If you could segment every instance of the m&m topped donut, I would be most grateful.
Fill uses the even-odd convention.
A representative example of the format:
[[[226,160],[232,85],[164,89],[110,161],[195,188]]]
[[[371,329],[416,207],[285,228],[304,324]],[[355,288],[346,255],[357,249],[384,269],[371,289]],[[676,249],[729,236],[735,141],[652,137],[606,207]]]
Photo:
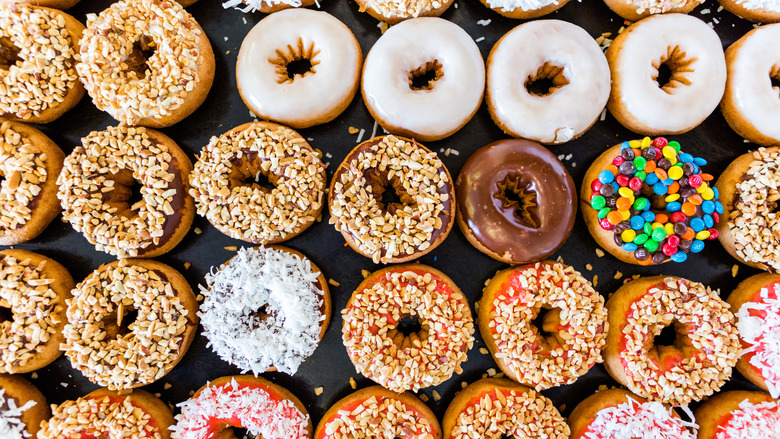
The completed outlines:
[[[667,261],[684,262],[688,252],[698,253],[703,250],[705,241],[718,238],[718,232],[715,227],[724,208],[718,200],[718,190],[710,184],[714,176],[702,172],[701,167],[707,164],[706,160],[681,151],[680,143],[661,137],[653,139],[646,137],[641,140],[626,141],[609,149],[596,160],[587,171],[582,191],[583,212],[591,234],[608,251],[623,261],[642,265],[659,264]]]

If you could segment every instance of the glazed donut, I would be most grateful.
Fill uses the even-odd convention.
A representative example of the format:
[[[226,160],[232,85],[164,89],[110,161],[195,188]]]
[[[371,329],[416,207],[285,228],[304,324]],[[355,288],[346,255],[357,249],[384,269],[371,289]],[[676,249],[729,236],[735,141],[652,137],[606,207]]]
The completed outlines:
[[[71,276],[65,268],[54,260],[38,254],[23,250],[9,249],[0,252],[0,306],[9,308],[14,317],[5,321],[0,321],[0,371],[13,374],[26,373],[37,370],[50,364],[61,355],[60,344],[64,339],[62,332],[66,322],[66,302],[70,297],[74,282]]]
[[[97,437],[113,437],[163,439],[170,439],[171,435],[169,429],[174,420],[172,413],[166,404],[148,392],[137,389],[130,393],[122,394],[104,389],[98,389],[76,400],[69,400],[53,408],[53,415],[51,420],[41,422],[41,428],[36,439],[51,439]]]
[[[73,297],[68,304],[67,314],[68,322],[63,331],[66,340],[62,347],[71,364],[91,381],[112,390],[125,390],[149,384],[160,379],[181,360],[194,338],[198,323],[196,298],[185,278],[173,268],[156,261],[139,259],[124,259],[100,266],[72,290]],[[138,313],[133,321],[132,312]]]
[[[717,391],[729,379],[741,353],[736,325],[727,304],[714,292],[704,285],[674,276],[653,276],[636,279],[622,286],[607,301],[609,328],[604,355],[606,369],[614,379],[641,397],[678,406],[699,400]],[[660,334],[663,327],[674,325],[676,336],[673,346],[654,346],[654,337]]]
[[[605,4],[614,12],[629,21],[635,22],[652,15],[659,14],[687,14],[705,1],[703,0],[604,0]]]
[[[780,397],[780,275],[764,273],[749,277],[740,283],[727,299],[737,319],[736,323],[742,344],[743,354],[736,366],[738,371],[754,384],[770,392],[773,397]]]
[[[496,141],[476,151],[463,166],[456,181],[457,207],[456,218],[461,230],[471,244],[479,250],[497,260],[510,264],[524,264],[546,258],[559,249],[571,234],[575,219],[577,207],[575,186],[565,166],[547,149],[536,143],[520,139]]]
[[[207,218],[216,228],[230,237],[257,244],[274,244],[293,238],[313,224],[320,216],[325,203],[326,183],[326,171],[318,153],[296,132],[284,126],[266,122],[256,122],[239,126],[218,137],[213,137],[208,145],[203,149],[190,177],[190,193],[194,197],[197,213]],[[244,184],[245,179],[264,174],[275,187],[268,190],[258,184]]]
[[[525,438],[569,439],[570,430],[564,419],[554,405],[551,400],[533,390],[506,379],[485,378],[473,383],[457,394],[446,410],[442,424],[445,439],[472,439],[508,437]]]
[[[674,410],[658,402],[649,402],[622,389],[611,389],[601,391],[588,397],[575,407],[568,419],[572,432],[571,439],[696,439],[696,435],[688,428],[697,429],[696,423],[683,421]]]
[[[119,0],[98,15],[90,14],[81,45],[81,61],[77,67],[78,73],[95,105],[120,122],[157,128],[171,126],[193,113],[206,98],[214,79],[215,61],[211,45],[204,31],[191,15],[177,2],[170,0]]]
[[[481,104],[485,85],[485,65],[476,43],[461,27],[449,21],[434,17],[424,17],[403,22],[388,29],[372,47],[367,56],[362,74],[362,96],[368,110],[381,127],[392,133],[425,141],[434,141],[450,136],[464,126],[476,112]]]
[[[780,4],[772,0],[718,0],[721,6],[725,9],[741,18],[760,23],[775,23],[780,22]],[[766,50],[776,50],[772,47],[767,45]],[[766,57],[766,51],[760,56]]]
[[[714,228],[725,208],[719,200],[719,191],[711,186],[712,175],[701,172],[701,167],[707,164],[707,160],[682,152],[678,142],[659,137],[623,142],[605,151],[591,165],[585,174],[580,196],[581,209],[588,229],[599,245],[623,262],[642,265],[660,264],[668,261],[683,262],[688,258],[688,252],[697,253],[704,249],[704,241],[716,239],[720,232]]]
[[[342,335],[347,352],[357,371],[388,389],[397,392],[420,389],[441,384],[455,373],[463,373],[460,364],[466,360],[468,351],[473,345],[474,326],[467,299],[449,277],[434,268],[419,264],[406,264],[381,269],[366,277],[353,294],[342,312],[343,322]],[[398,328],[400,321],[407,317],[419,319],[421,331],[407,335]]]
[[[780,38],[780,24],[760,26],[752,30],[730,46],[726,51],[726,58],[728,73],[725,93],[721,102],[720,107],[724,117],[732,129],[744,138],[759,145],[770,146],[780,144],[780,128],[775,122],[780,116],[780,102],[776,100],[777,92],[771,82],[771,78],[780,78],[780,68],[776,67],[780,59],[780,48],[776,43]],[[777,14],[780,22],[780,7]]]
[[[608,100],[610,92],[610,69],[602,50],[593,38],[582,27],[560,20],[540,20],[525,23],[516,27],[503,36],[492,48],[487,63],[487,105],[492,119],[507,134],[547,144],[565,143],[583,134],[597,121]],[[534,82],[551,79],[553,85],[545,91],[532,89]]]
[[[80,49],[79,41],[85,27],[72,16],[58,10],[10,2],[0,1],[0,117],[32,123],[50,123],[75,106],[83,97],[85,90],[79,81],[76,69],[77,55]]]
[[[40,131],[30,126],[20,123],[4,121],[0,126],[0,174],[6,177],[0,186],[0,245],[12,245],[28,241],[38,236],[61,211],[56,198],[57,188],[56,180],[62,168],[65,155],[55,143]]]
[[[246,13],[251,12],[271,13],[283,10],[289,8],[308,7],[316,4],[319,5],[322,1],[314,0],[227,0],[223,2],[223,7],[227,9],[232,7]]]
[[[207,290],[202,290],[205,297],[200,312],[203,333],[213,350],[224,360],[256,375],[269,370],[276,370],[293,375],[299,367],[316,349],[328,326],[331,314],[331,301],[326,279],[317,266],[302,254],[294,250],[279,246],[243,248],[214,273],[210,272],[206,275]]]
[[[441,439],[441,428],[435,415],[426,405],[411,393],[395,393],[376,385],[357,391],[335,403],[325,414],[318,425],[313,439],[389,438],[408,439]]]
[[[702,404],[694,413],[699,426],[698,439],[725,439],[762,438],[775,439],[780,431],[780,403],[763,392],[737,391],[729,391],[716,395]]]
[[[63,170],[58,179],[58,196],[63,209],[63,219],[69,223],[99,250],[121,257],[137,257],[150,258],[164,254],[177,245],[189,231],[194,215],[194,201],[188,194],[188,181],[192,166],[188,157],[172,139],[157,131],[140,127],[136,128],[121,125],[90,133],[66,158]],[[135,182],[141,184],[140,192],[142,200],[130,206],[129,202]]]
[[[39,6],[58,9],[63,10],[68,9],[72,7],[77,4],[81,0],[0,0],[0,4],[5,3],[14,3],[18,4],[23,3],[27,3]]]
[[[359,7],[360,12],[366,12],[371,16],[380,21],[390,25],[394,25],[408,19],[423,17],[437,17],[443,14],[452,4],[454,0],[355,0]],[[425,37],[430,38],[431,34]],[[418,39],[417,43],[421,43]]]
[[[723,221],[718,222],[719,240],[728,253],[744,264],[757,268],[773,272],[780,272],[780,237],[777,232],[780,227],[780,220],[774,211],[780,197],[778,186],[780,182],[780,171],[777,164],[780,160],[780,147],[769,147],[741,155],[724,170],[715,185],[720,192],[724,210]]]
[[[0,375],[0,432],[4,439],[13,439],[34,438],[40,428],[41,422],[50,417],[50,409],[43,394],[33,385],[21,377],[12,375]]]
[[[516,19],[530,19],[540,17],[556,11],[567,4],[569,0],[480,0],[482,4],[503,16]]]
[[[535,264],[510,268],[497,273],[485,286],[478,313],[479,329],[485,343],[500,368],[509,378],[540,391],[546,389],[572,383],[602,360],[601,351],[604,347],[607,334],[607,316],[603,298],[582,275],[571,267],[557,262],[544,261]],[[535,328],[532,323],[543,308],[551,311],[544,316],[542,328]],[[541,330],[552,334],[548,338],[542,335]]]
[[[254,26],[241,44],[236,67],[236,78],[241,98],[250,110],[260,118],[269,119],[297,129],[310,127],[331,121],[343,112],[351,102],[357,90],[362,57],[360,46],[349,28],[335,17],[325,12],[305,9],[290,9],[269,15]]]
[[[677,134],[687,132],[702,123],[718,105],[725,90],[727,71],[720,39],[714,30],[700,19],[682,14],[653,15],[633,24],[615,38],[606,53],[612,76],[612,90],[607,106],[611,114],[624,126],[632,131],[645,135]],[[659,84],[659,70],[664,64],[670,72],[670,76],[666,84]]]
[[[268,439],[310,439],[313,429],[311,420],[303,404],[289,391],[262,378],[248,375],[220,377],[201,388],[188,400],[180,404],[181,413],[175,417],[176,425],[171,428],[173,439],[235,438],[231,431],[232,427],[246,429],[252,437]]]
[[[448,170],[435,153],[411,139],[399,138],[391,135],[371,139],[363,142],[350,152],[333,174],[329,192],[330,223],[343,235],[349,246],[359,253],[372,259],[374,263],[398,263],[414,260],[430,252],[445,240],[453,226],[456,206],[454,185]],[[383,192],[389,187],[394,189],[399,201],[383,200]]]

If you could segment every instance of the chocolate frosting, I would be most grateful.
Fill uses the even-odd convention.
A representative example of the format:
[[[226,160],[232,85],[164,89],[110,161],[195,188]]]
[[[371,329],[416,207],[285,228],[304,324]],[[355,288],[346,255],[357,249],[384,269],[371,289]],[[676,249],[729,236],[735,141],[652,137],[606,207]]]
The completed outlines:
[[[553,253],[564,243],[571,233],[576,215],[575,186],[565,166],[548,150],[535,142],[519,139],[495,141],[477,151],[466,161],[456,182],[457,204],[462,221],[472,233],[474,239],[490,252],[492,257],[505,262],[518,264],[541,260]]]

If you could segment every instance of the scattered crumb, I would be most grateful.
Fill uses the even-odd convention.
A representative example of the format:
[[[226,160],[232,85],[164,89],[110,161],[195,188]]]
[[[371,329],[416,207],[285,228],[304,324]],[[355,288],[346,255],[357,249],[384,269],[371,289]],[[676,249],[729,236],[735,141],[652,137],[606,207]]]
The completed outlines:
[[[331,154],[328,152],[326,152],[325,155],[325,157],[330,159],[331,157],[332,159],[332,154]]]
[[[485,19],[483,20],[478,20],[476,23],[479,25],[484,26],[488,26],[491,22],[493,20],[489,19]]]
[[[359,133],[357,139],[356,143],[360,143],[363,139],[363,137],[365,133],[365,129],[363,129],[361,128]]]
[[[378,126],[378,123],[375,119],[372,129],[371,139],[372,138],[376,137],[376,134]]]
[[[557,255],[556,262],[563,264],[561,263],[564,263],[562,256],[559,255],[558,257]]]
[[[315,140],[313,139],[315,138],[309,137],[308,136],[307,141],[311,142]]]
[[[243,24],[247,24],[247,21],[245,17],[242,17]]]
[[[480,353],[484,355],[486,355],[490,352],[484,347],[480,347],[479,350]]]
[[[483,379],[487,378],[487,373],[483,373],[481,377]]]
[[[350,126],[348,129],[349,134],[353,135],[358,133],[359,131],[359,129],[353,126]]]
[[[69,383],[65,382],[61,382],[60,385],[61,387],[66,388],[68,387]]]
[[[595,251],[596,255],[600,258],[604,256],[605,254],[603,250],[599,248],[596,248]]]
[[[350,376],[349,383],[352,389],[356,389],[356,382],[354,378],[355,377],[351,377]]]
[[[461,382],[461,388],[464,389],[468,386],[468,383],[464,381],[465,382]]]
[[[320,396],[323,392],[324,391],[323,387],[316,387],[314,390],[314,392],[316,396]]]
[[[573,156],[573,154],[569,153],[571,154],[566,155],[565,159],[567,160],[571,160]]]
[[[160,392],[156,392],[155,394],[154,392],[155,397],[160,398],[162,397],[162,394]]]
[[[189,262],[184,262],[184,266],[185,270],[187,270],[191,267],[191,263]]]
[[[171,388],[172,388],[172,384],[171,384],[167,382],[164,385],[164,389],[167,390]]]
[[[33,372],[31,375],[31,378],[34,379],[38,379],[38,377],[39,377],[37,372]]]
[[[453,7],[456,9],[458,9],[458,3],[454,3]]]
[[[196,297],[196,299],[198,302],[202,302],[204,300],[204,296],[202,294],[198,294]]]
[[[638,279],[638,277],[639,279],[641,275],[639,274],[634,274],[631,279],[634,280]]]
[[[577,163],[576,165],[576,162],[572,162],[571,165],[572,167],[576,167]]]
[[[451,148],[447,148],[444,152],[445,157],[446,156],[449,156],[451,151]]]
[[[361,273],[364,279],[368,277],[371,273],[367,270],[362,268]]]
[[[238,249],[238,247],[236,246],[227,246],[223,248],[228,251],[237,251]]]
[[[229,38],[226,36],[224,36],[224,41],[228,41]]]
[[[477,301],[474,306],[476,312],[479,312],[480,304],[480,303],[481,302]]]
[[[711,14],[711,10],[708,8],[704,8],[706,9],[702,9],[699,11],[701,15]]]
[[[564,403],[560,406],[559,410],[562,412],[566,410],[566,403]]]
[[[493,368],[489,368],[487,371],[487,373],[489,377],[493,377],[496,373],[496,370]]]
[[[607,385],[603,384],[599,386],[597,391],[602,391],[607,390],[610,388]]]
[[[614,276],[614,279],[621,279],[623,276],[622,272],[618,271],[617,270]]]
[[[722,5],[718,7],[717,12],[721,12],[724,8]]]
[[[333,279],[329,279],[328,282],[330,284],[337,287],[340,286],[340,283]]]
[[[601,113],[599,119],[601,121],[605,121],[607,113],[607,109],[605,108],[604,108]]]
[[[377,24],[377,26],[380,30],[380,31],[383,35],[387,30],[389,27],[387,23],[382,21]]]
[[[434,391],[433,389],[432,394],[434,401],[438,401],[441,400],[441,397],[439,393],[435,390]]]
[[[198,227],[195,227],[194,229],[194,233],[198,235],[202,234],[202,230]]]
[[[494,377],[495,378],[504,378],[505,376],[506,375],[502,372],[497,373]]]
[[[421,393],[419,396],[420,400],[424,402],[426,402],[430,399],[429,398],[426,393]]]
[[[597,286],[598,280],[598,275],[594,275],[592,283],[594,287]]]
[[[486,37],[480,37],[476,39],[475,42],[479,43],[480,42],[486,39],[484,38]]]
[[[734,264],[731,270],[732,277],[736,277],[738,272],[739,266],[736,264]]]
[[[591,264],[586,264],[585,267],[588,271],[592,271],[593,268]]]
[[[231,54],[230,53],[230,50],[228,50],[224,53],[227,55]]]
[[[189,393],[190,396],[192,396],[196,393],[195,392],[194,390],[190,390]]]

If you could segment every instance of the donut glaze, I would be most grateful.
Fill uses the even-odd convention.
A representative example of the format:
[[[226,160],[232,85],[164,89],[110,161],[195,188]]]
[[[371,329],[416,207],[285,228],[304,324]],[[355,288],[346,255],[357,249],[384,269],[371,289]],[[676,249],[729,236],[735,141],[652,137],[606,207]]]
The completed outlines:
[[[699,426],[698,439],[717,439],[762,438],[775,439],[780,429],[780,402],[764,392],[735,390],[721,393],[704,402],[695,412],[695,418]]]
[[[535,142],[519,139],[496,141],[480,149],[469,158],[463,167],[456,182],[457,206],[457,221],[469,241],[479,250],[500,261],[512,264],[521,264],[541,260],[553,253],[562,246],[572,231],[576,214],[576,191],[573,181],[565,167],[554,154]],[[519,197],[523,202],[515,201]]]

